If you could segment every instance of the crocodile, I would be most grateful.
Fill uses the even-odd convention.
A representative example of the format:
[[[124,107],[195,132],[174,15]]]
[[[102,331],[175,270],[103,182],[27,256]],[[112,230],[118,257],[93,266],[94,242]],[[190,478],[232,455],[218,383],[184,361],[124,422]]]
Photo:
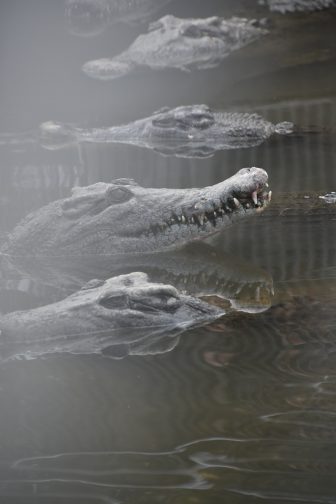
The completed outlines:
[[[110,183],[99,182],[90,186],[73,188],[71,197],[55,201],[30,214],[17,225],[0,250],[2,255],[17,256],[36,256],[53,256],[104,255],[123,256],[127,254],[136,254],[160,252],[178,248],[195,239],[203,239],[218,232],[235,222],[261,212],[268,205],[272,193],[268,189],[268,176],[266,171],[260,168],[253,167],[240,169],[235,175],[215,185],[202,188],[175,189],[155,188],[143,188],[131,179],[118,179]]]
[[[123,143],[152,149],[164,155],[171,155],[188,158],[203,158],[212,156],[216,151],[230,149],[246,148],[260,145],[274,133],[283,134],[289,134],[293,132],[294,125],[290,122],[283,122],[274,124],[255,113],[225,112],[211,110],[206,104],[181,106],[172,109],[165,107],[155,112],[151,116],[123,125],[110,127],[85,129],[50,121],[41,124],[39,130],[39,137],[41,145],[48,149],[53,150],[80,143]]]
[[[65,15],[68,27],[70,32],[75,35],[86,36],[94,36],[103,32],[106,28],[109,25],[121,22],[131,24],[145,22],[172,0],[66,0],[65,7]]]
[[[311,11],[320,10],[331,7],[336,7],[336,0],[259,0],[259,4],[263,5],[266,3],[271,11],[283,13],[299,11]]]
[[[94,60],[85,63],[82,68],[87,75],[94,78],[105,80],[109,80],[121,77],[134,72],[151,70],[176,69],[184,71],[189,71],[193,69],[207,69],[218,66],[229,54],[249,44],[268,32],[265,26],[265,20],[248,19],[235,17],[230,19],[226,19],[215,16],[207,18],[194,18],[182,19],[170,15],[166,15],[150,25],[147,33],[141,35],[124,51],[111,59],[106,58]]]
[[[211,245],[203,241],[196,241],[178,250],[153,254],[139,254],[119,258],[116,262],[109,256],[91,256],[70,258],[58,257],[35,258],[29,257],[15,258],[1,257],[0,305],[2,313],[11,312],[13,304],[20,310],[25,310],[64,299],[65,293],[76,292],[92,278],[103,279],[122,274],[140,271],[146,273],[152,281],[172,285],[180,291],[215,302],[226,310],[238,310],[253,313],[263,311],[270,307],[274,293],[272,278],[265,270],[222,251],[220,253]]]
[[[80,354],[107,353],[111,356],[124,356],[129,353],[136,354],[138,347],[141,354],[171,350],[178,342],[177,336],[188,329],[213,321],[225,313],[222,309],[190,296],[180,294],[178,290],[169,285],[149,282],[147,275],[140,271],[103,280],[93,280],[84,285],[80,290],[58,302],[30,310],[14,312],[0,316],[0,359],[5,360],[20,356],[27,358],[34,358],[46,354],[65,353]]]

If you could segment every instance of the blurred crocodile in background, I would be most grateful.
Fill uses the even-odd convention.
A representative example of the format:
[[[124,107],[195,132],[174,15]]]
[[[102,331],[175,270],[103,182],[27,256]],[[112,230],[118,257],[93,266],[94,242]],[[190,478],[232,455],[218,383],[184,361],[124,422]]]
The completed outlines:
[[[39,137],[41,145],[50,150],[55,150],[69,145],[83,142],[98,143],[123,143],[152,149],[162,154],[188,158],[203,158],[212,156],[216,151],[230,149],[246,148],[260,145],[274,133],[283,134],[289,134],[293,132],[294,126],[291,122],[284,121],[274,125],[259,115],[246,113],[213,111],[207,106],[202,104],[176,107],[172,109],[165,107],[155,112],[150,116],[124,125],[101,128],[79,128],[64,124],[50,121],[41,124],[39,130]]]
[[[172,68],[187,71],[194,69],[207,69],[218,66],[229,54],[249,44],[269,32],[265,28],[265,20],[248,19],[235,17],[227,20],[216,16],[202,19],[181,19],[168,14],[150,25],[147,33],[139,36],[128,49],[111,59],[101,59],[89,61],[83,65],[83,71],[91,77],[106,80],[118,78],[138,71],[157,70]]]
[[[147,21],[154,14],[168,4],[172,0],[66,0],[65,7],[65,15],[69,30],[73,35],[88,36],[94,36],[102,33],[109,24],[114,24],[119,22],[132,23],[138,23]]]

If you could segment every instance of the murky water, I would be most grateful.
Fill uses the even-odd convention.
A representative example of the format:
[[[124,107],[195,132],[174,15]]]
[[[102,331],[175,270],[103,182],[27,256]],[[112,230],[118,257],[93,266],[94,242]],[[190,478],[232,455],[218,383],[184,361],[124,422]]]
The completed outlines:
[[[0,199],[0,231],[4,236],[29,211],[69,194],[72,187],[129,176],[145,187],[199,187],[219,182],[245,166],[261,166],[268,171],[274,202],[261,216],[226,230],[206,248],[192,249],[192,255],[171,256],[163,263],[107,264],[69,264],[63,277],[50,263],[37,265],[50,276],[44,285],[33,273],[1,271],[0,312],[36,307],[60,298],[91,277],[105,277],[118,271],[139,269],[191,293],[211,294],[214,303],[231,302],[232,312],[217,323],[183,334],[174,349],[161,354],[130,356],[120,360],[94,356],[55,355],[40,359],[11,361],[0,364],[0,502],[6,504],[65,503],[190,504],[279,502],[336,503],[335,463],[336,445],[336,301],[336,203],[316,208],[315,190],[321,195],[336,190],[335,9],[306,14],[273,15],[253,1],[174,1],[164,5],[150,20],[166,13],[187,17],[218,15],[271,18],[270,35],[228,57],[218,68],[188,73],[169,71],[140,75],[110,82],[91,81],[79,68],[88,60],[118,54],[146,29],[146,23],[108,24],[97,37],[81,37],[69,32],[62,1],[30,0],[6,0],[0,5],[0,59],[2,66],[0,89],[0,154],[1,176]],[[141,118],[166,105],[175,106],[202,102],[219,109],[258,112],[273,122],[293,121],[298,130],[291,136],[274,136],[258,147],[218,152],[212,157],[198,160],[164,155],[154,151],[125,145],[75,145],[60,151],[47,151],[30,137],[41,122],[51,120],[72,123],[86,127],[114,125]]]

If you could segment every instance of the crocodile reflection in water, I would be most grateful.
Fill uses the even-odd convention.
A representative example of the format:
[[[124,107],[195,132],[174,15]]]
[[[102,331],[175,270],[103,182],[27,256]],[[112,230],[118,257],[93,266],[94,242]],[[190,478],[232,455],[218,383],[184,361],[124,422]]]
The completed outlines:
[[[300,360],[300,353],[306,359],[310,355],[315,362],[317,353],[319,360],[325,358],[329,350],[334,353],[335,349],[335,329],[336,325],[335,312],[335,302],[334,297],[322,301],[305,295],[297,296],[291,296],[287,295],[287,299],[282,302],[277,302],[266,311],[254,317],[246,313],[231,313],[225,318],[225,322],[217,321],[210,329],[217,333],[223,333],[225,338],[215,339],[216,345],[210,345],[202,351],[204,362],[216,367],[223,367],[235,362],[236,358],[247,360],[251,359],[255,360],[258,353],[262,354],[263,362],[268,360],[265,354],[265,348],[269,348],[273,353],[277,348],[277,361],[283,363],[285,368],[291,364],[295,365],[295,359]],[[299,365],[296,371],[301,375],[303,371]]]
[[[172,0],[66,0],[65,7],[65,16],[70,32],[76,35],[87,36],[92,36],[97,35],[103,32],[107,25],[121,22],[132,23],[145,22],[154,14],[170,2]]]
[[[69,145],[83,142],[98,143],[124,143],[152,149],[162,154],[188,158],[198,157],[202,158],[212,156],[216,151],[230,149],[246,148],[260,145],[274,133],[283,134],[291,134],[294,126],[291,122],[284,122],[273,124],[257,114],[213,111],[206,105],[190,105],[170,109],[166,107],[155,112],[150,116],[124,125],[105,128],[98,128],[84,129],[50,121],[40,125],[39,132],[40,143],[46,148],[53,150],[65,147]]]
[[[186,330],[216,319],[224,314],[223,310],[193,297],[180,294],[174,287],[162,284],[150,283],[146,274],[137,272],[104,280],[94,280],[85,285],[82,289],[61,301],[31,310],[15,312],[0,316],[1,345],[0,350],[0,358],[7,359],[22,355],[31,358],[50,353],[67,352],[74,354],[103,353],[111,347],[110,355],[121,357],[130,353],[160,353],[173,349],[178,342],[177,335]]]
[[[181,19],[168,14],[150,25],[148,33],[139,36],[128,49],[111,59],[101,59],[89,61],[83,65],[83,71],[91,77],[106,80],[118,78],[134,72],[151,70],[159,70],[172,68],[187,71],[194,69],[208,69],[219,65],[230,53],[247,45],[267,33],[264,20],[259,21],[240,18],[225,19],[216,16],[202,19]]]

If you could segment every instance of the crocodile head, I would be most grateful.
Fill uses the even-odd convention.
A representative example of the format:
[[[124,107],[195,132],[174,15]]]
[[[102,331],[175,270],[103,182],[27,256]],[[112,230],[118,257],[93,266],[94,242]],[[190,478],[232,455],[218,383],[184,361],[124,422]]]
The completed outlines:
[[[195,239],[201,239],[218,232],[236,221],[256,214],[263,210],[270,200],[270,194],[267,189],[267,174],[265,170],[253,167],[242,169],[226,180],[215,185],[202,188],[182,189],[144,188],[129,179],[120,179],[110,183],[97,183],[87,187],[74,188],[71,197],[53,202],[26,217],[13,231],[1,252],[21,256],[33,255],[72,256],[96,254],[106,255],[146,253],[159,252],[179,247]]]
[[[44,354],[69,352],[78,354],[108,352],[104,351],[109,347],[109,356],[120,357],[130,353],[129,345],[136,345],[142,354],[153,351],[151,347],[155,342],[156,352],[160,352],[160,338],[175,337],[188,329],[213,321],[224,314],[223,310],[196,298],[181,294],[171,285],[150,282],[146,274],[141,272],[135,272],[130,274],[122,275],[104,280],[92,280],[80,290],[61,301],[31,310],[10,313],[1,318],[1,358],[6,359],[21,355],[32,358]],[[172,349],[179,341],[173,338],[168,346],[164,345],[165,350]],[[131,353],[135,353],[134,347]]]

